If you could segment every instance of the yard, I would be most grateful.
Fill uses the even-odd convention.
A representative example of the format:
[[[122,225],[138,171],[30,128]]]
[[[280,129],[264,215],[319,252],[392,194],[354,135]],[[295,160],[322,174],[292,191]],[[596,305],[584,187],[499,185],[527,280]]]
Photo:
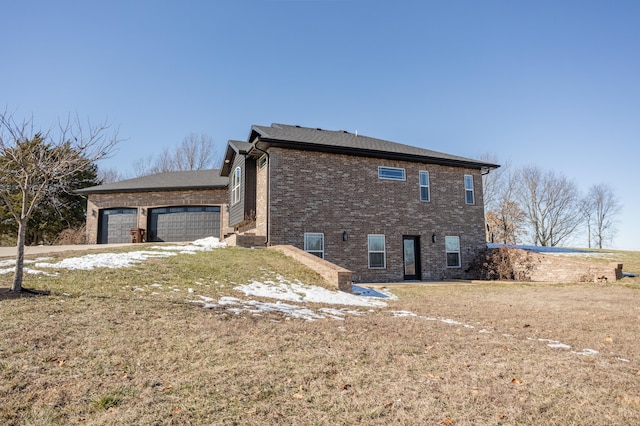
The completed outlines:
[[[0,424],[39,424],[178,424],[368,424],[445,425],[576,424],[603,425],[640,423],[640,278],[626,278],[616,284],[534,285],[499,283],[396,286],[382,291],[398,298],[356,298],[332,305],[339,295],[297,283],[320,285],[321,278],[274,251],[225,248],[180,254],[152,255],[125,267],[70,270],[55,262],[82,254],[63,254],[28,265],[35,272],[27,276],[24,286],[50,292],[45,296],[0,300]],[[624,270],[637,273],[639,253],[624,253],[633,269]],[[0,275],[0,288],[10,286],[11,274]]]

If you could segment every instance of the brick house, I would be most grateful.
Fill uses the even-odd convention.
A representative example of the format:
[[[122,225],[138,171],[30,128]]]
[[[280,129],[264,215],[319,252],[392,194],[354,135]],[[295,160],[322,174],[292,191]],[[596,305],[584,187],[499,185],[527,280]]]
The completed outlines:
[[[220,176],[219,170],[202,170],[183,172],[167,172],[81,189],[77,193],[87,196],[87,210],[86,235],[88,243],[123,243],[131,241],[130,228],[138,228],[145,230],[145,240],[150,241],[191,241],[195,239],[212,236],[222,238],[226,230],[227,186],[228,178]]]
[[[432,280],[468,277],[468,265],[478,251],[485,247],[485,226],[482,193],[482,174],[500,166],[479,161],[341,131],[332,131],[279,124],[268,126],[252,126],[248,141],[229,141],[220,175],[228,180],[228,225],[234,229],[234,238],[248,237],[267,245],[292,245],[352,271],[354,282],[388,282],[406,280]]]

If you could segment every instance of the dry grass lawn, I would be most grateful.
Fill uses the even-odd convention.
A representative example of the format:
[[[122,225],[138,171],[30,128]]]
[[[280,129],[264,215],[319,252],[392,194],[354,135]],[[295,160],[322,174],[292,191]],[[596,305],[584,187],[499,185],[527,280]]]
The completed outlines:
[[[25,286],[51,292],[48,296],[0,300],[0,425],[118,425],[259,424],[332,425],[338,424],[471,425],[589,425],[640,424],[640,277],[607,284],[545,285],[500,284],[395,286],[392,290],[400,298],[372,312],[360,307],[363,316],[348,315],[344,321],[285,319],[281,314],[239,315],[187,302],[195,297],[187,289],[209,297],[238,296],[233,287],[272,270],[308,283],[319,283],[321,278],[278,253],[231,248],[146,262],[129,269],[85,271],[61,271],[57,277],[28,276]],[[0,287],[9,287],[11,276],[0,276]],[[548,347],[549,341],[570,345],[571,349]],[[417,316],[394,316],[394,311],[410,311]],[[598,354],[580,355],[584,349],[596,350]]]

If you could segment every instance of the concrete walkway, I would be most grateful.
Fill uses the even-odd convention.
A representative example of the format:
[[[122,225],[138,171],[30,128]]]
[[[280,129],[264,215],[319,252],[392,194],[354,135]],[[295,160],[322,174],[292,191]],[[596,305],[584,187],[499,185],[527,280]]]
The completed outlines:
[[[100,249],[107,250],[115,247],[130,246],[130,243],[124,243],[122,244],[104,244],[82,245],[59,245],[47,246],[43,245],[35,246],[25,246],[25,256],[36,255],[42,255],[46,254],[70,251],[83,251]],[[0,247],[0,258],[15,258],[17,254],[17,248],[15,247]],[[140,246],[144,246],[146,244],[140,244]]]

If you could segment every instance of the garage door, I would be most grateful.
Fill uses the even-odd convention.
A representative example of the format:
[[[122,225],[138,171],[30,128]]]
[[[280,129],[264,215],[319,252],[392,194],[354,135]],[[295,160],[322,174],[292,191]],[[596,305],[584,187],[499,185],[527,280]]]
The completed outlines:
[[[169,242],[192,241],[198,239],[212,236],[216,237],[220,237],[220,207],[214,206],[191,206],[187,207],[171,207],[150,209],[149,218],[148,241],[162,241]]]
[[[130,242],[130,228],[137,226],[137,209],[133,208],[121,208],[117,209],[106,209],[100,210],[99,223],[99,231],[98,244],[115,243],[125,243]]]

